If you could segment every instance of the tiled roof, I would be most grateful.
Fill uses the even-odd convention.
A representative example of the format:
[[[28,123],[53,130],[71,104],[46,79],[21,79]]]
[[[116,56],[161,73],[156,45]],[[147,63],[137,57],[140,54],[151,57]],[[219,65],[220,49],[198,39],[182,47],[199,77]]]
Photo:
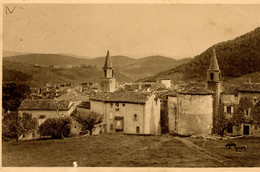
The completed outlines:
[[[240,92],[260,92],[260,83],[244,83],[246,84],[242,84],[239,89]]]
[[[77,106],[79,107],[87,109],[90,109],[90,102],[88,101],[84,101],[82,102]]]
[[[177,91],[178,94],[184,94],[199,95],[210,95],[214,94],[214,92],[207,89],[203,87],[192,87],[190,88]]]
[[[163,99],[167,97],[167,96],[176,97],[177,95],[178,94],[174,91],[164,91],[166,92],[161,92],[157,93],[155,99]]]
[[[91,96],[90,95],[90,100],[94,100],[108,102],[119,102],[136,103],[145,103],[148,99],[150,97],[150,93],[137,92],[123,91],[115,91],[117,92],[109,93],[96,93]]]
[[[238,93],[239,87],[238,86],[230,85],[225,85],[227,86],[223,87],[223,92],[222,90],[221,94],[226,94],[237,95]]]
[[[23,100],[19,108],[19,110],[67,110],[69,109],[70,101],[68,100],[63,100],[45,99],[34,99],[32,100],[27,99]]]

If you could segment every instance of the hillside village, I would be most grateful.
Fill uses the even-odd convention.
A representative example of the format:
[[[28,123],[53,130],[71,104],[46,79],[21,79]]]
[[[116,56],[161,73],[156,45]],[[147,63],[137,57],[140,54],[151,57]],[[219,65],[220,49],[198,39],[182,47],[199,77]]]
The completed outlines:
[[[213,135],[230,136],[242,136],[240,135],[256,136],[260,136],[259,121],[260,83],[253,83],[249,81],[241,85],[233,86],[222,85],[221,72],[218,62],[218,53],[213,49],[210,59],[210,64],[207,71],[207,82],[201,82],[186,84],[173,84],[169,78],[162,78],[155,80],[148,80],[136,83],[129,83],[121,84],[117,83],[109,51],[107,51],[103,69],[103,76],[100,80],[100,84],[94,84],[91,82],[82,83],[78,86],[66,83],[52,86],[49,82],[43,88],[32,90],[31,98],[23,100],[18,108],[18,112],[21,116],[25,113],[31,114],[33,118],[36,118],[39,127],[47,118],[73,117],[78,113],[88,113],[92,111],[102,114],[102,122],[94,126],[93,135],[104,133],[119,133],[149,135],[159,135],[167,133],[183,136],[195,136],[212,137]],[[71,128],[71,135],[77,135],[81,133],[82,126],[74,119]],[[33,139],[41,137],[36,130],[30,133],[23,134],[19,139]],[[244,101],[248,102],[246,106],[242,105]]]

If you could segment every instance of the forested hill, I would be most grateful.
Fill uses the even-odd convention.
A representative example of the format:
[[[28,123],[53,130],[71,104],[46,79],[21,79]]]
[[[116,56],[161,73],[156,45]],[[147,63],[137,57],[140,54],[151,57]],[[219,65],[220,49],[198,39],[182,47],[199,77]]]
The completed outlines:
[[[168,77],[174,80],[181,80],[204,81],[206,78],[206,73],[209,66],[210,59],[212,55],[213,48],[215,48],[217,57],[223,78],[234,78],[239,77],[243,75],[260,71],[260,27],[255,29],[255,30],[229,41],[219,43],[209,48],[201,54],[196,56],[191,60],[187,63],[182,64],[174,68],[158,74],[150,78]]]

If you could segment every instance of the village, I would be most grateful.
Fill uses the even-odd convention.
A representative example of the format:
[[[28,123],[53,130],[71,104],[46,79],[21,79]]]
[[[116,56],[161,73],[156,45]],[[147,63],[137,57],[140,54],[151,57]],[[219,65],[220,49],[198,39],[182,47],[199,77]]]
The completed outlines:
[[[231,167],[260,167],[260,148],[260,47],[259,6],[255,5],[201,4],[149,4],[35,4],[26,3],[22,4],[5,4],[3,16],[2,101],[2,167],[74,167],[110,167],[140,167],[183,168],[198,167],[216,168]]]
[[[19,140],[40,140],[54,137],[49,133],[39,132],[39,128],[49,119],[70,118],[69,133],[63,133],[62,137],[70,137],[67,139],[74,139],[98,136],[101,140],[108,137],[120,137],[124,134],[128,137],[138,136],[145,140],[150,140],[149,136],[154,136],[158,139],[170,139],[166,137],[174,137],[190,147],[200,150],[193,142],[197,139],[203,141],[203,149],[205,146],[205,139],[209,142],[213,140],[218,141],[222,141],[221,147],[225,149],[234,147],[235,152],[242,153],[248,151],[245,143],[236,144],[234,139],[238,138],[254,138],[260,136],[260,130],[257,122],[251,114],[259,102],[260,92],[260,84],[248,82],[234,89],[234,86],[223,86],[221,80],[221,72],[219,68],[217,57],[217,52],[213,49],[207,73],[207,83],[196,83],[173,85],[171,80],[162,78],[156,81],[147,81],[139,83],[128,83],[124,85],[118,85],[114,76],[112,63],[109,50],[107,52],[103,69],[104,74],[100,81],[100,84],[84,83],[79,86],[74,86],[71,84],[62,84],[58,86],[52,86],[48,84],[43,88],[32,92],[32,98],[23,100],[18,109],[18,113],[21,118],[25,114],[30,114],[32,118],[36,120],[36,128],[28,132],[24,132],[19,136]],[[242,117],[236,124],[232,120],[238,111],[242,105]],[[251,106],[244,107],[240,102],[248,101]],[[226,166],[237,166],[233,163],[229,164],[221,162]],[[83,116],[83,123],[76,116]],[[183,138],[192,138],[188,143]],[[87,131],[84,122],[88,124]],[[51,123],[46,127],[51,127]]]

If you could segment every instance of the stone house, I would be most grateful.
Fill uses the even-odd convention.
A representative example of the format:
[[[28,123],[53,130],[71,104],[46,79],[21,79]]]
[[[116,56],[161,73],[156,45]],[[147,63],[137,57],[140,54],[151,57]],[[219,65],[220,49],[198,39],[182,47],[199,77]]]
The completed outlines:
[[[68,100],[64,100],[44,99],[34,99],[30,100],[28,99],[24,99],[18,109],[18,114],[22,116],[23,113],[27,113],[32,114],[32,117],[37,119],[38,126],[40,126],[46,119],[51,118],[65,117],[69,117],[76,107],[73,103]],[[36,131],[21,137],[21,139],[31,139],[38,138],[41,136],[36,132],[38,131]]]
[[[260,135],[259,125],[253,119],[251,115],[251,111],[253,107],[254,106],[259,102],[260,98],[260,84],[258,83],[245,83],[241,85],[236,87],[234,86],[229,87],[224,91],[221,94],[221,103],[223,106],[223,112],[227,119],[231,119],[234,115],[238,115],[236,113],[236,109],[239,108],[240,104],[239,105],[241,98],[242,98],[249,101],[251,105],[251,106],[244,109],[243,108],[244,114],[244,116],[241,122],[240,126],[235,126],[231,124],[228,124],[227,129],[225,133],[228,135],[252,135],[256,136]]]
[[[119,132],[133,134],[160,134],[160,99],[155,99],[155,95],[150,93],[133,92],[123,91],[117,91],[113,93],[97,93],[90,97],[91,110],[103,114],[103,119],[101,132],[110,133]]]

